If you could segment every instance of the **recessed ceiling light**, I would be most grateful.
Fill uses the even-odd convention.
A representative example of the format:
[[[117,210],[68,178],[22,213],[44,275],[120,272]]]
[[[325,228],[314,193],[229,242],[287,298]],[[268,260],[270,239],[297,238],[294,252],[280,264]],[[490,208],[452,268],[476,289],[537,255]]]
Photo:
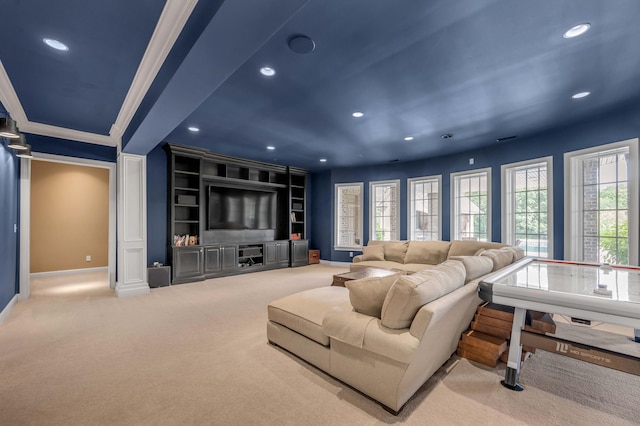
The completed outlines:
[[[352,113],[352,116],[356,118],[360,118],[364,116],[364,113],[360,112],[361,111],[357,111]]]
[[[590,95],[590,92],[588,91],[583,91],[585,92],[580,92],[573,95],[572,98],[574,99],[578,99],[586,97]]]
[[[265,148],[268,150],[275,150],[275,146],[272,146],[270,145]]]
[[[577,37],[587,32],[590,28],[590,24],[588,23],[583,23],[574,26],[563,33],[563,37],[566,38],[572,38]]]
[[[57,40],[49,38],[43,38],[43,42],[49,46],[50,47],[57,50],[64,51],[68,51],[69,49],[67,45]]]
[[[321,158],[319,161],[323,163],[327,162],[327,159],[325,158]]]
[[[449,139],[453,137],[453,134],[449,133],[446,133],[439,136],[443,139]]]
[[[194,126],[190,126],[189,128],[188,126],[188,130],[194,133],[196,133],[200,131],[200,129],[199,128]]]
[[[270,77],[270,76],[274,76],[276,73],[275,69],[265,66],[260,69],[260,72],[262,75]]]
[[[409,136],[408,136],[403,139],[406,141],[412,141],[414,138],[415,137]]]

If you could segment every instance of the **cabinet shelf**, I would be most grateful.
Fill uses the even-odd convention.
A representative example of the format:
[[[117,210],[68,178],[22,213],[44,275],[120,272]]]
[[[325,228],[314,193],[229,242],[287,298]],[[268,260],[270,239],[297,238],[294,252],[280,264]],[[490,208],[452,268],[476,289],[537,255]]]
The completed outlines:
[[[202,178],[209,181],[213,181],[231,183],[241,183],[246,184],[247,182],[251,182],[252,186],[256,186],[274,188],[286,188],[286,184],[258,181],[251,180],[232,177],[223,177],[215,175],[203,174]]]
[[[200,222],[197,220],[175,220],[176,223],[194,224],[198,224]]]
[[[188,175],[195,176],[199,176],[199,172],[180,170],[174,170],[175,173],[178,174]]]
[[[179,187],[174,187],[175,190],[184,191],[198,192],[199,190],[199,188],[195,188]]]
[[[173,206],[178,207],[186,207],[191,208],[189,207],[194,207],[196,208],[200,206],[197,204],[176,204]]]

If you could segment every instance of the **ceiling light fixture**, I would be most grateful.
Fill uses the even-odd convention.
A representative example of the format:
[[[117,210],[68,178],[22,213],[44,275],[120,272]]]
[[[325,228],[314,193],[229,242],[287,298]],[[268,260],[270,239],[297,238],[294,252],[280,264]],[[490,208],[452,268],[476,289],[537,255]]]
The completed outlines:
[[[262,75],[270,77],[275,75],[276,73],[275,69],[266,66],[261,68],[260,67],[260,72]]]
[[[320,158],[320,159],[319,161],[323,163],[327,162],[327,159],[325,158]]]
[[[408,136],[403,139],[406,141],[412,141],[414,138],[415,137],[409,136]]]
[[[200,131],[200,129],[199,128],[194,126],[190,126],[189,128],[188,126],[188,130],[194,133],[196,133]]]
[[[453,134],[449,133],[446,133],[439,136],[443,139],[449,139],[453,137]]]
[[[30,159],[34,157],[33,156],[31,150],[31,146],[28,144],[27,144],[25,149],[18,151],[16,155],[21,158],[26,158]]]
[[[0,137],[13,138],[19,138],[20,134],[16,122],[12,118],[7,116],[8,117],[0,118]]]
[[[270,145],[265,148],[268,150],[275,150],[275,146],[272,146]]]
[[[69,47],[65,44],[55,39],[47,38],[43,38],[43,42],[52,48],[61,51],[68,51]]]
[[[14,139],[13,139],[9,142],[8,147],[17,150],[26,150],[28,146],[26,143],[26,139],[24,134],[20,133],[18,138]]]
[[[352,113],[352,116],[356,118],[360,118],[364,116],[364,113],[360,112],[361,111],[357,111]]]
[[[588,91],[583,91],[585,92],[580,92],[573,95],[572,96],[573,99],[580,99],[586,97],[590,95],[590,92]]]
[[[577,25],[576,25],[569,29],[563,33],[563,37],[568,39],[577,37],[587,32],[590,28],[590,24],[588,23],[582,23]]]

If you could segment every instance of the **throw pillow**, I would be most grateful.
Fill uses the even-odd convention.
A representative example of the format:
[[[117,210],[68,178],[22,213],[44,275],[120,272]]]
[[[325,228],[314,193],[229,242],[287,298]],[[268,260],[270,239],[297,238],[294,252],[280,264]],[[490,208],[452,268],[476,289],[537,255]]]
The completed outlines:
[[[486,256],[454,256],[449,259],[452,260],[457,260],[462,262],[464,266],[466,271],[466,275],[465,284],[482,276],[491,272],[493,268],[493,260]]]
[[[489,249],[481,253],[480,256],[485,256],[490,258],[493,262],[493,267],[492,271],[496,271],[512,263],[513,259],[513,252],[509,250],[499,249]]]
[[[438,265],[446,260],[450,245],[450,242],[444,241],[410,241],[408,244],[408,248],[404,260],[405,264],[415,263],[419,264]]]
[[[474,256],[480,256],[483,251],[484,253],[485,249],[483,248],[481,248],[477,250],[473,255]]]
[[[356,312],[374,317],[381,318],[381,311],[386,296],[389,290],[400,274],[383,277],[373,277],[356,280],[351,280],[344,283],[349,292],[349,296],[351,304]]]
[[[383,246],[384,246],[384,260],[397,262],[402,264],[406,262],[404,261],[408,246],[408,242],[385,242]]]
[[[502,248],[511,251],[513,254],[513,262],[520,260],[525,257],[525,253],[524,250],[518,247],[510,246],[509,246]]]
[[[362,261],[385,261],[384,254],[384,246],[380,244],[375,245],[370,245],[363,247],[363,254]]]
[[[447,294],[463,286],[466,274],[463,263],[459,261],[447,261],[435,267],[409,275],[400,276],[393,284],[387,294],[382,307],[381,322],[383,326],[393,329],[401,329],[410,327],[415,315],[422,306]]]

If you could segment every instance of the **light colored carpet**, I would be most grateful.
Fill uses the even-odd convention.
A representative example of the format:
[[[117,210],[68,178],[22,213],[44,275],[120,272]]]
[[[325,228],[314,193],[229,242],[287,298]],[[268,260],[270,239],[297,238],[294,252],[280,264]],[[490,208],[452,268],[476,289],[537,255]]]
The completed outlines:
[[[540,352],[525,364],[520,381],[527,389],[520,393],[507,390],[500,385],[505,366],[492,369],[454,357],[424,385],[395,418],[370,399],[266,341],[266,306],[269,301],[302,290],[330,284],[332,275],[345,270],[320,264],[306,267],[264,272],[154,289],[150,295],[117,299],[99,274],[32,280],[32,298],[18,304],[0,329],[0,425],[90,425],[94,424],[129,425],[217,424],[222,425],[373,425],[377,424],[492,425],[613,425],[634,424],[640,420],[640,377]]]

